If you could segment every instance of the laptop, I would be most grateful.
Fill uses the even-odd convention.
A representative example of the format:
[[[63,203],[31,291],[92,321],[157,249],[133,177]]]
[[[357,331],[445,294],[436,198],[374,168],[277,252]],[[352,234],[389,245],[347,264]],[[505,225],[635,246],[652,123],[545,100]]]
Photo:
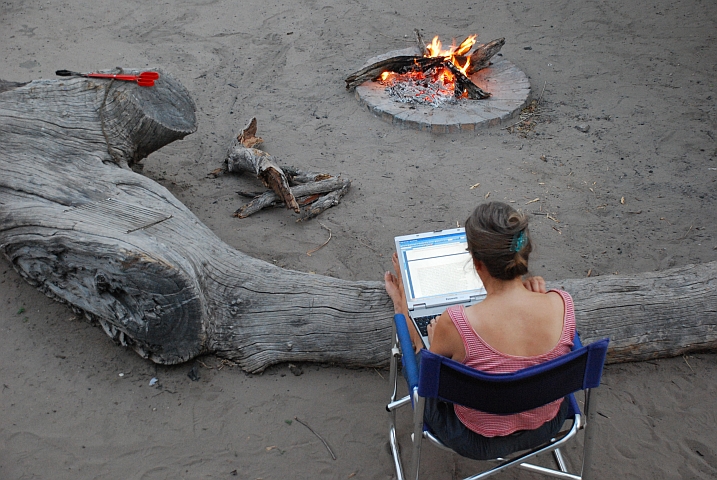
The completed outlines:
[[[461,304],[467,306],[477,303],[485,298],[486,293],[482,283],[474,268],[471,255],[467,250],[467,242],[464,228],[456,228],[394,237],[410,317],[420,334],[426,349],[430,347],[427,332],[427,327],[431,320],[444,312],[448,307]]]

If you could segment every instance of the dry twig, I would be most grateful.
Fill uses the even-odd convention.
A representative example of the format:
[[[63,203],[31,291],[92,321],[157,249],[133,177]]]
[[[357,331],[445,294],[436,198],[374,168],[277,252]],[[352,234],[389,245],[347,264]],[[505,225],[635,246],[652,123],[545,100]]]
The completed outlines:
[[[320,225],[329,232],[329,236],[327,240],[321,245],[318,247],[307,252],[307,255],[310,256],[328,244],[332,237],[332,233],[330,229],[320,222],[319,223]]]
[[[538,99],[537,100],[533,100],[521,111],[520,120],[515,123],[503,128],[512,133],[518,131],[523,134],[523,136],[534,128],[537,122],[533,120],[533,117],[540,116],[540,111],[539,109],[542,98],[547,82],[545,82]],[[547,161],[542,155],[541,159]]]
[[[317,433],[306,423],[295,416],[294,419],[295,420],[303,425],[308,429],[324,444],[331,456],[333,460],[336,460],[336,457],[332,450],[326,441]]]

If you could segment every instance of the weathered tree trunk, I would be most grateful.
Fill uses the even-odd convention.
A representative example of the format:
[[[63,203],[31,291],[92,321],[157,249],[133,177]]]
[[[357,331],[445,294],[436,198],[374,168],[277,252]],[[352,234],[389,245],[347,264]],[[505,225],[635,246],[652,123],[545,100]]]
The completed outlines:
[[[38,81],[0,93],[0,249],[25,279],[50,296],[66,302],[98,321],[111,337],[158,363],[177,363],[210,351],[237,361],[245,370],[256,371],[277,362],[309,360],[353,364],[379,365],[385,361],[389,332],[390,304],[380,284],[373,282],[352,282],[286,270],[244,255],[222,242],[165,188],[125,167],[163,146],[196,130],[194,105],[184,87],[165,74],[151,89],[132,84],[80,78]],[[113,155],[109,153],[103,130],[107,135]]]
[[[25,85],[1,83],[0,98],[0,249],[19,273],[39,290],[84,312],[118,342],[159,363],[178,363],[209,351],[236,361],[247,371],[258,371],[282,361],[334,362],[346,365],[382,365],[387,359],[390,340],[392,308],[380,282],[349,281],[285,270],[242,254],[222,242],[165,188],[127,168],[153,151],[196,130],[193,101],[179,83],[164,73],[153,88],[133,84],[80,78],[35,81]],[[717,267],[715,263],[632,277],[602,277],[562,282],[575,296],[579,323],[586,341],[609,335],[612,339],[611,360],[637,360],[717,347],[715,282]]]
[[[608,363],[614,363],[674,356],[692,351],[711,350],[717,349],[717,261],[704,264],[685,266],[664,271],[643,273],[638,275],[623,276],[611,275],[592,278],[564,280],[551,285],[571,292],[575,303],[576,317],[582,337],[588,341],[607,337],[611,339],[608,355]]]

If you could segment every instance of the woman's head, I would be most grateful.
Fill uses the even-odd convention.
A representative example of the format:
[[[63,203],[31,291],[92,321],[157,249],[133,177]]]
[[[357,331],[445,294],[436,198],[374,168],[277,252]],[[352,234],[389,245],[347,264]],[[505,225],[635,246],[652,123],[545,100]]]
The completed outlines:
[[[528,273],[528,258],[532,248],[532,244],[527,227],[528,219],[524,214],[501,202],[490,202],[478,206],[467,220],[465,226],[468,248],[474,260],[482,262],[492,277],[503,280],[510,280]]]

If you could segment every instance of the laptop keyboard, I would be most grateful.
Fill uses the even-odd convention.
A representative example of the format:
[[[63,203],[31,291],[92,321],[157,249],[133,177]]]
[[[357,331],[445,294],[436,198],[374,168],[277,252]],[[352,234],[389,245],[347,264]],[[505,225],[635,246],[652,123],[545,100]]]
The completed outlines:
[[[419,317],[413,318],[422,336],[427,336],[427,328],[430,323],[437,316],[429,316]]]

